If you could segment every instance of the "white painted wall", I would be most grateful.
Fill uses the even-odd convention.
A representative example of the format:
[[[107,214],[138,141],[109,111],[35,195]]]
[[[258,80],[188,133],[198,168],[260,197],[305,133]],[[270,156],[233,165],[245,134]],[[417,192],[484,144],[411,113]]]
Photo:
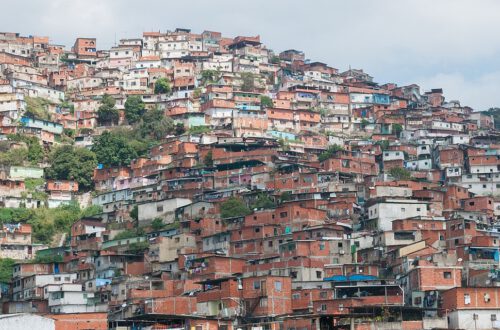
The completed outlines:
[[[33,329],[42,330],[55,330],[55,320],[33,314],[9,314],[7,315],[0,315],[0,329],[5,330]]]
[[[498,321],[491,321],[491,315],[495,314],[500,321],[500,310],[500,309],[496,309],[492,310],[464,310],[454,311],[448,314],[449,320],[449,329],[472,329],[483,330],[496,328],[500,327],[500,322]],[[473,316],[475,314],[477,315],[477,319],[475,322]]]
[[[384,231],[388,231],[392,230],[392,221],[398,219],[403,219],[420,216],[424,217],[428,216],[427,207],[426,203],[419,203],[417,202],[413,203],[403,200],[399,201],[395,201],[391,203],[383,202],[375,204],[368,208],[368,216],[370,220],[377,219],[377,228]]]

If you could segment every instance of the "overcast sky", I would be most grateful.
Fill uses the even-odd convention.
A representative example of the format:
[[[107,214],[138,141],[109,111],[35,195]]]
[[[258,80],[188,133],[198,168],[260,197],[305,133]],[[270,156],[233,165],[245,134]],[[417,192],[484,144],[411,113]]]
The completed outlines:
[[[259,35],[265,44],[276,51],[292,48],[304,51],[308,59],[325,62],[341,70],[351,67],[364,69],[380,83],[395,82],[399,85],[417,83],[425,90],[442,87],[448,100],[458,100],[477,109],[500,106],[500,1],[496,0],[327,0],[253,0],[249,1],[229,0],[63,0],[15,0],[3,5],[0,15],[0,30],[49,36],[51,43],[64,44],[69,48],[77,37],[96,37],[99,49],[108,48],[121,38],[142,36],[142,31],[172,30],[178,27],[190,28],[198,34],[204,30],[221,31],[225,36],[248,35]]]

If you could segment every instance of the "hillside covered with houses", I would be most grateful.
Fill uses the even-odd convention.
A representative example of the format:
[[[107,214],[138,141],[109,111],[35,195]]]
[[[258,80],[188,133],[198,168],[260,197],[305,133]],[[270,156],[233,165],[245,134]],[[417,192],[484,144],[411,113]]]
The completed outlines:
[[[340,329],[500,329],[500,135],[496,128],[499,109],[473,109],[457,100],[447,100],[441,87],[425,90],[418,86],[379,82],[363,69],[341,69],[307,58],[304,51],[292,49],[277,52],[265,45],[259,36],[226,36],[214,31],[195,32],[178,28],[168,32],[146,32],[136,38],[121,40],[109,49],[101,49],[96,38],[77,38],[72,46],[52,44],[48,38],[0,32],[0,312],[0,329],[14,329],[17,324],[37,324],[40,329],[327,330]]]

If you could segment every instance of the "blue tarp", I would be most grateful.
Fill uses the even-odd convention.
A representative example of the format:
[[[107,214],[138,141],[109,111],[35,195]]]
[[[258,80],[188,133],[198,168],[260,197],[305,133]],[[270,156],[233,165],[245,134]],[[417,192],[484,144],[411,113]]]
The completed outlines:
[[[96,287],[104,286],[111,283],[113,281],[110,279],[105,279],[97,278],[96,281]]]
[[[324,281],[334,281],[338,282],[353,281],[359,281],[374,280],[378,277],[371,275],[354,274],[354,275],[347,276],[341,275],[337,275],[325,278],[324,277]]]

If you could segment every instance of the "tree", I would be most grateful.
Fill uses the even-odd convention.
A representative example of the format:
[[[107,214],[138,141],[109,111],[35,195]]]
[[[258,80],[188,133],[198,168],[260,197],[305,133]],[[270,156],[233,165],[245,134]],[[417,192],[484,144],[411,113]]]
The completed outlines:
[[[290,151],[290,145],[288,141],[282,138],[281,138],[277,140],[281,150],[287,152],[285,151]]]
[[[213,166],[213,155],[211,150],[209,150],[205,156],[204,159],[204,165],[208,167],[209,167]]]
[[[92,206],[87,208],[81,209],[77,202],[70,202],[69,204],[60,206],[55,208],[50,208],[42,207],[34,209],[17,208],[19,209],[6,208],[0,209],[0,222],[19,223],[29,223],[32,227],[32,236],[35,243],[51,244],[54,233],[69,233],[71,225],[77,220],[83,217],[90,216],[102,213],[102,208],[97,206]]]
[[[128,145],[133,149],[134,149],[138,157],[142,157],[147,156],[152,143],[151,141],[145,139],[133,137],[131,135],[128,140]]]
[[[201,134],[206,133],[211,131],[210,127],[206,126],[191,126],[188,131],[189,134]]]
[[[28,158],[29,153],[28,149],[23,147],[24,148],[14,148],[5,152],[1,152],[0,155],[0,165],[11,166],[20,166],[24,165],[24,163]]]
[[[128,229],[116,234],[113,238],[113,240],[117,240],[124,239],[133,238],[139,236],[135,230]]]
[[[87,217],[92,217],[97,215],[102,214],[103,210],[102,206],[96,205],[92,205],[83,209],[80,213],[80,217],[84,218]]]
[[[45,244],[49,244],[52,242],[52,238],[55,233],[55,229],[53,224],[51,223],[46,223],[35,221],[33,218],[33,220],[28,223],[30,223],[32,227],[33,237],[35,241],[36,242]]]
[[[179,136],[185,133],[186,131],[186,130],[183,123],[176,123],[174,129],[174,134],[177,136]]]
[[[270,97],[263,95],[260,98],[261,104],[261,108],[263,109],[268,108],[272,108],[274,105],[272,99]]]
[[[156,80],[154,88],[154,93],[157,94],[170,94],[171,92],[171,87],[169,82],[167,79],[162,77]]]
[[[139,132],[142,138],[149,138],[157,140],[161,140],[167,135],[173,133],[175,129],[173,120],[169,117],[166,117],[161,109],[156,108],[148,111],[144,114],[143,119],[139,127]]]
[[[145,241],[141,241],[143,242],[137,242],[131,243],[128,247],[128,252],[132,254],[142,254],[145,250],[149,248],[149,243]]]
[[[251,211],[246,205],[243,201],[243,200],[237,197],[230,197],[229,199],[222,203],[220,207],[221,213],[221,218],[227,218],[234,217],[243,216],[247,215],[251,213]]]
[[[9,283],[13,276],[13,267],[16,262],[12,259],[8,258],[0,258],[0,282]]]
[[[131,124],[138,122],[145,111],[145,106],[140,95],[133,95],[128,97],[126,101],[124,106],[125,108],[125,119],[126,117],[128,123]]]
[[[80,190],[87,190],[93,187],[93,172],[97,165],[97,159],[95,153],[85,148],[74,147],[69,145],[64,145],[54,149],[51,154],[50,160],[51,166],[46,169],[46,175],[48,179],[67,180],[75,180],[79,185]]]
[[[135,205],[134,206],[130,212],[129,215],[133,220],[138,221],[138,207],[139,206]]]
[[[369,126],[369,121],[367,119],[363,118],[361,121],[360,125],[363,130],[368,124]]]
[[[257,197],[256,202],[251,206],[253,210],[254,209],[268,209],[275,208],[275,206],[276,206],[274,202],[268,195],[264,193],[260,193]]]
[[[340,146],[335,144],[330,146],[329,147],[329,148],[318,156],[318,160],[321,162],[333,156],[336,152],[345,150]]]
[[[127,127],[122,126],[116,127],[111,130],[112,134],[118,137],[122,138],[126,140],[128,145],[136,152],[138,157],[146,156],[148,154],[150,147],[154,144],[152,140],[141,138],[139,130],[140,125],[131,129]]]
[[[280,64],[281,60],[280,60],[279,56],[273,55],[270,60],[271,63],[274,64]]]
[[[164,228],[165,226],[162,219],[160,218],[154,218],[151,224],[151,229],[152,227],[153,231],[158,231]]]
[[[98,122],[102,125],[110,124],[114,124],[118,123],[119,116],[119,112],[115,106],[116,102],[114,98],[107,94],[104,94],[101,101],[101,105],[98,109],[97,113],[98,115]]]
[[[96,138],[92,147],[92,151],[95,153],[98,163],[108,167],[129,165],[131,161],[137,157],[137,153],[128,143],[126,138],[108,131],[106,131]]]
[[[292,195],[290,191],[286,191],[281,194],[279,199],[280,203],[284,203],[283,202],[292,200]]]
[[[39,119],[46,120],[50,120],[50,114],[49,116],[48,106],[50,103],[48,100],[40,97],[25,97],[26,107],[25,115]]]
[[[58,232],[64,232],[68,230],[74,222],[81,218],[80,209],[79,205],[75,203],[71,203],[69,204],[60,206],[58,212],[53,215],[54,222],[53,220],[54,229]]]
[[[219,80],[219,78],[220,72],[219,72],[215,70],[203,70],[201,73],[201,81],[202,85],[206,85],[210,83],[213,83]]]
[[[30,219],[31,215],[31,211],[30,209],[22,208],[0,208],[0,224],[5,223],[12,222],[16,223],[21,222],[26,222]]]
[[[72,104],[69,100],[65,100],[60,104],[60,108],[62,109],[66,109],[72,114],[74,114],[74,104]]]
[[[246,92],[250,92],[254,91],[255,87],[255,85],[254,74],[249,72],[242,72],[240,75],[240,76],[242,80],[241,90]]]
[[[11,151],[13,153],[11,155],[5,154],[0,158],[10,160],[11,162],[15,162],[20,163],[16,165],[22,165],[21,162],[28,161],[34,164],[40,163],[44,158],[45,155],[39,139],[37,137],[18,134],[8,134],[8,139],[12,141],[21,142],[25,143],[28,149],[20,150],[21,149],[11,150],[4,150],[7,152]],[[7,149],[10,149],[10,144],[5,140]],[[1,151],[4,151],[3,145],[1,148],[0,146]]]
[[[403,128],[404,127],[400,124],[394,123],[396,124],[392,124],[392,130],[394,134],[398,137],[399,137],[401,132],[402,132]]]
[[[28,146],[28,159],[32,164],[36,164],[41,162],[43,160],[44,156],[44,151],[41,145],[40,146],[40,141],[35,137],[26,137],[27,139],[25,140]]]
[[[34,136],[29,136],[18,134],[14,134],[8,136],[10,140],[19,142],[23,142],[28,146],[28,151],[27,160],[31,162],[32,164],[36,164],[42,161],[44,157],[44,151],[38,138]]]
[[[399,167],[394,167],[389,170],[389,174],[396,180],[407,180],[411,179],[411,172],[406,169]]]
[[[388,150],[389,146],[390,146],[390,142],[387,140],[380,140],[375,143],[376,145],[380,145],[382,151]]]
[[[195,88],[192,95],[194,99],[199,99],[201,97],[202,91],[200,87],[196,87],[198,88]]]

